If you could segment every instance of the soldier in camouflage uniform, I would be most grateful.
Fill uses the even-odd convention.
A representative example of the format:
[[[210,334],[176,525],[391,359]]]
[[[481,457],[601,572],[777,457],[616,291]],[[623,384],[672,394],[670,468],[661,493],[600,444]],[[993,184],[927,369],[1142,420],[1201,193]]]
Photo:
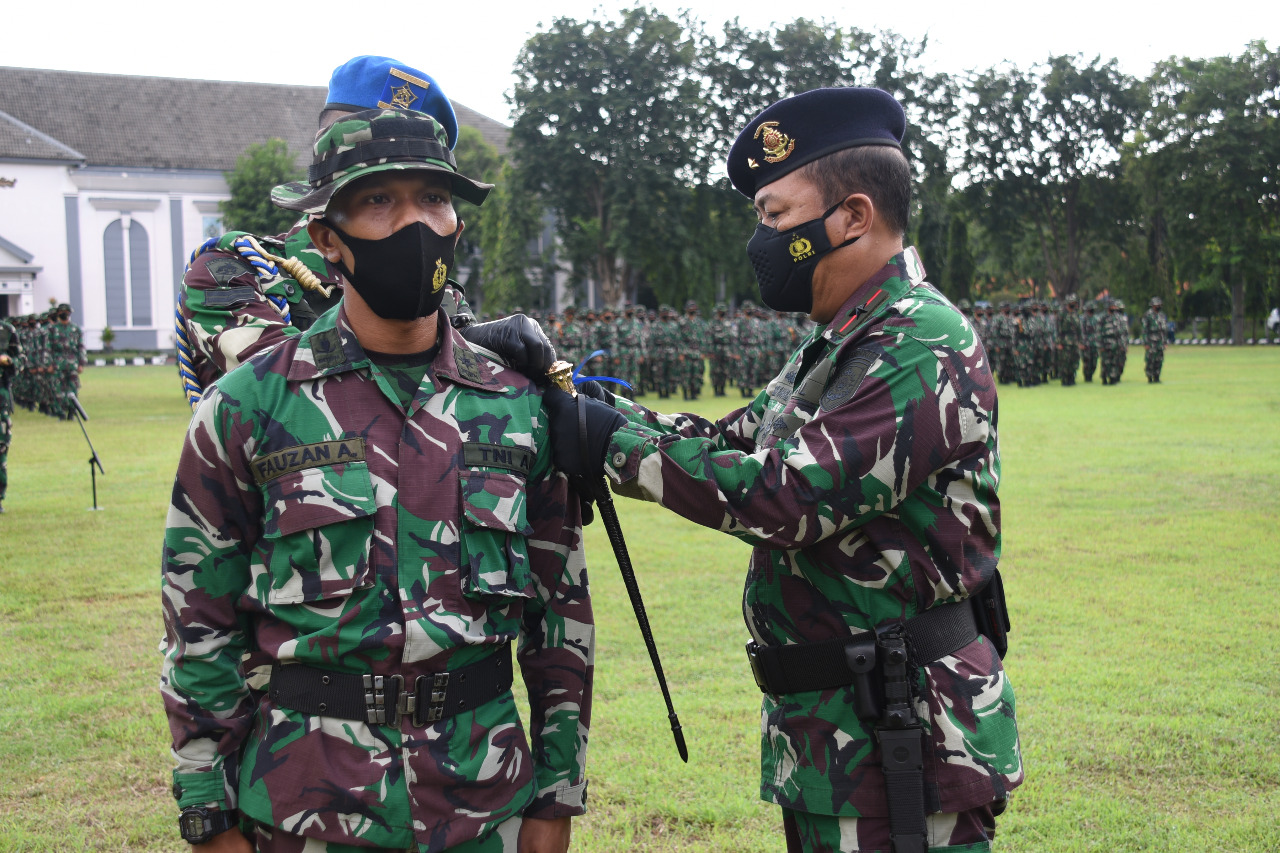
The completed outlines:
[[[1072,386],[1076,383],[1075,379],[1082,347],[1083,329],[1078,307],[1078,298],[1072,293],[1066,297],[1063,309],[1058,315],[1056,323],[1057,331],[1057,353],[1058,359],[1057,372],[1063,386]]]
[[[1019,307],[1019,316],[1015,319],[1013,357],[1018,387],[1032,387],[1039,384],[1036,362],[1036,354],[1035,343],[1037,335],[1037,322],[1031,302],[1026,300]]]
[[[998,374],[1001,385],[1016,381],[1015,364],[1013,354],[1014,337],[1016,325],[1009,302],[1001,301],[998,312],[991,322],[991,340],[987,350],[992,359],[993,374]]]
[[[337,120],[316,138],[311,183],[276,187],[274,203],[312,217],[307,231],[316,251],[343,274],[343,296],[334,310],[221,378],[198,406],[186,437],[168,518],[161,575],[166,629],[161,683],[177,762],[173,779],[186,839],[230,850],[256,849],[262,853],[334,853],[365,847],[419,851],[567,850],[571,816],[583,813],[594,635],[582,550],[579,504],[553,466],[540,390],[526,378],[472,346],[451,324],[442,302],[461,226],[451,203],[454,197],[479,205],[490,188],[456,173],[445,128],[430,115],[402,108],[358,111]],[[513,641],[530,702],[523,722],[511,694]],[[250,666],[270,673],[266,684],[249,683]]]
[[[12,387],[15,376],[20,374],[24,365],[23,352],[17,327],[0,318],[0,513],[3,513],[3,503],[7,489],[7,458],[12,439],[12,416],[13,406]]]
[[[589,330],[584,321],[578,319],[578,312],[574,306],[567,306],[563,312],[563,320],[561,324],[559,342],[562,348],[559,353],[562,358],[575,366],[591,352],[590,348]]]
[[[311,245],[304,216],[288,233],[267,237],[233,231],[206,242],[194,252],[185,274],[175,319],[179,371],[189,403],[194,408],[203,390],[240,363],[307,329],[341,299],[341,273]],[[409,85],[418,106],[439,119],[448,137],[449,150],[457,141],[457,121],[450,102],[438,85],[425,73],[385,57],[363,56],[354,58],[334,71],[324,110],[319,117],[322,129],[339,117],[384,103],[384,81],[391,68],[402,74],[401,83]],[[468,340],[504,357],[507,362],[528,375],[541,377],[554,359],[554,351],[538,325],[521,314],[497,322],[476,324],[459,285],[451,280],[446,283],[445,311]]]
[[[638,396],[644,393],[641,369],[644,352],[644,324],[636,315],[636,307],[628,303],[616,325],[617,347],[617,356],[614,376],[631,384],[634,394]]]
[[[729,380],[735,336],[734,326],[728,316],[728,306],[724,303],[716,303],[714,307],[714,317],[708,325],[709,347],[709,365],[710,377],[714,395],[718,397],[725,396],[725,387]]]
[[[763,347],[763,334],[756,316],[756,305],[750,300],[746,300],[741,304],[737,322],[737,339],[738,369],[736,382],[743,397],[750,397],[757,386]]]
[[[77,395],[80,385],[80,374],[88,362],[81,329],[70,321],[72,310],[70,304],[62,303],[56,307],[56,321],[51,325],[49,339],[53,395],[51,401],[52,413],[64,420],[72,419],[73,406],[68,395]]]
[[[1124,311],[1124,304],[1122,300],[1116,299],[1111,302],[1107,315],[1101,319],[1100,340],[1101,372],[1103,386],[1119,384],[1127,358],[1128,324]]]
[[[689,400],[698,399],[702,387],[705,369],[704,355],[709,348],[710,331],[707,322],[700,317],[700,310],[696,301],[688,300],[685,305],[685,312],[678,322],[680,346],[682,358],[680,382],[684,399]]]
[[[1035,354],[1037,379],[1039,383],[1046,383],[1056,375],[1056,354],[1054,329],[1051,320],[1051,313],[1046,302],[1037,300],[1034,305],[1037,322],[1035,340]]]
[[[1141,329],[1145,350],[1144,366],[1148,383],[1159,383],[1167,337],[1168,319],[1162,310],[1162,299],[1157,296],[1150,299],[1149,307],[1140,320]]]
[[[970,600],[992,580],[1001,548],[996,391],[982,344],[963,317],[925,278],[916,251],[901,246],[909,209],[910,168],[897,147],[906,126],[901,109],[886,92],[868,89],[821,89],[778,102],[750,122],[730,150],[728,172],[736,188],[753,197],[761,225],[747,245],[766,305],[777,310],[808,310],[816,323],[770,386],[747,406],[714,423],[692,414],[661,415],[622,398],[586,401],[587,446],[579,455],[578,411],[566,394],[547,393],[557,458],[571,473],[607,474],[618,493],[652,501],[755,546],[742,599],[753,671],[763,691],[761,797],[782,806],[789,850],[862,851],[893,849],[958,853],[989,851],[995,816],[1023,777],[1012,690],[994,643],[971,626]],[[935,648],[917,630],[922,612],[929,621],[968,626]],[[905,773],[893,795],[887,793],[883,766],[910,765],[913,737],[924,773]],[[920,834],[911,836],[891,813],[913,797]],[[899,697],[900,718],[882,716],[876,681]],[[922,728],[894,729],[914,711]],[[831,157],[820,171],[802,168],[821,155]],[[912,666],[898,665],[906,644]],[[793,266],[802,253],[813,259],[803,267]]]
[[[1100,338],[1100,322],[1096,315],[1095,300],[1089,299],[1084,306],[1084,315],[1081,319],[1082,333],[1082,373],[1085,382],[1091,382],[1098,362]]]

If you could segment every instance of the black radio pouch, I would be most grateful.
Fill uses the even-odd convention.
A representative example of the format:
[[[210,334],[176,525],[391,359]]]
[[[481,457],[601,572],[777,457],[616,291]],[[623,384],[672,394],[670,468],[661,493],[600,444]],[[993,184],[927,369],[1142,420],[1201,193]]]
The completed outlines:
[[[970,599],[978,631],[992,642],[1000,658],[1004,658],[1008,648],[1008,633],[1011,627],[1008,614],[1002,580],[999,570],[995,569],[989,582]]]

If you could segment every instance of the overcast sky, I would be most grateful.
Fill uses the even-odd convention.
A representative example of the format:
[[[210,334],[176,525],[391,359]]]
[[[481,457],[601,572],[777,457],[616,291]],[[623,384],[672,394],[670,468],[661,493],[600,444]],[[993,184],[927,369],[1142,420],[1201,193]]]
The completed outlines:
[[[512,63],[527,37],[557,17],[604,19],[625,6],[582,0],[497,0],[461,3],[365,2],[350,5],[328,0],[201,3],[152,0],[106,3],[96,0],[12,0],[0,17],[0,65],[142,75],[325,86],[334,67],[352,56],[365,53],[391,56],[432,74],[452,99],[508,124]],[[1263,39],[1273,49],[1280,43],[1280,3],[1245,0],[1156,4],[1126,0],[1039,3],[1002,1],[973,3],[933,0],[879,5],[826,0],[807,13],[782,0],[701,0],[697,4],[657,0],[650,5],[670,14],[691,6],[713,32],[734,16],[756,30],[800,15],[930,40],[925,57],[935,70],[957,72],[1010,60],[1025,68],[1054,54],[1075,53],[1119,59],[1124,72],[1143,77],[1156,61],[1171,55],[1201,57],[1236,54],[1252,39]],[[50,108],[75,109],[76,93]],[[191,105],[205,109],[234,105]]]

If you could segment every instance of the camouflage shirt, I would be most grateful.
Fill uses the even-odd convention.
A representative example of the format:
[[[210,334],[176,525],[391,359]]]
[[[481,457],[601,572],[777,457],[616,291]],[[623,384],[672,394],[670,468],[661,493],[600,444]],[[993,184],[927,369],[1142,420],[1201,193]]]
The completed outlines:
[[[605,466],[620,493],[655,501],[702,525],[723,531],[755,546],[745,583],[744,616],[752,638],[765,645],[819,642],[909,618],[927,608],[966,598],[990,579],[1001,553],[996,391],[981,342],[957,311],[928,283],[914,250],[906,250],[857,290],[827,326],[811,330],[774,381],[751,404],[713,423],[691,415],[661,415],[620,399],[629,423],[614,434]],[[981,636],[965,648],[917,669],[915,704],[926,730],[925,777],[929,810],[955,812],[1003,798],[1023,777],[1011,686],[992,644]],[[761,797],[789,808],[826,815],[887,815],[886,793],[874,731],[856,717],[850,687],[763,698]]]
[[[478,356],[439,311],[440,348],[417,389],[395,388],[397,372],[379,367],[362,350],[340,308],[219,380],[200,404],[187,433],[167,522],[161,575],[166,633],[161,684],[176,756],[175,793],[181,806],[213,802],[298,834],[345,843],[436,851],[470,839],[513,814],[549,818],[583,813],[594,638],[577,501],[553,467],[540,393],[524,376]],[[395,727],[307,714],[277,706],[266,692],[247,685],[245,655],[254,665],[299,663],[343,673],[416,676],[460,668],[484,659],[514,640],[529,696],[531,716],[522,724],[510,691],[473,710],[418,727],[408,715]]]

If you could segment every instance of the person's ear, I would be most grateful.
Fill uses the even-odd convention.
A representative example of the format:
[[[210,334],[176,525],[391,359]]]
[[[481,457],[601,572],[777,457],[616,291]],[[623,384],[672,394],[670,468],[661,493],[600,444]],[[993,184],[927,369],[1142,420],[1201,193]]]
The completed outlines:
[[[320,219],[312,219],[307,226],[307,231],[312,243],[320,252],[325,259],[331,263],[338,263],[341,259],[341,241],[337,234]]]
[[[854,193],[845,198],[833,215],[832,219],[836,219],[842,232],[838,237],[837,244],[859,238],[869,233],[876,220],[876,212],[872,200],[866,194]]]

